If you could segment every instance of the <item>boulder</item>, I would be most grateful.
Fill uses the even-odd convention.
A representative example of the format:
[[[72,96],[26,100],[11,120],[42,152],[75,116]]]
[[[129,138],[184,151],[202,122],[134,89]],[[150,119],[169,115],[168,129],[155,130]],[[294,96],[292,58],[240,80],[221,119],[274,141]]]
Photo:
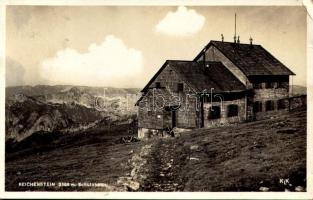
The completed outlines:
[[[132,177],[120,177],[117,182],[117,183],[122,185],[126,187],[127,189],[128,190],[133,191],[137,191],[140,187],[140,183],[136,181],[132,180]]]
[[[117,181],[118,184],[121,184],[128,181],[132,179],[132,177],[128,177],[122,176],[124,177],[119,177]]]
[[[138,155],[136,154],[132,156],[131,161],[134,162],[140,161],[143,159]]]
[[[197,145],[191,145],[190,148],[190,150],[198,150],[199,146]]]
[[[199,161],[201,159],[194,157],[190,157],[190,160]]]
[[[263,192],[265,192],[269,191],[269,188],[267,187],[260,187],[259,190]]]
[[[124,184],[127,188],[128,190],[133,191],[137,191],[140,187],[140,183],[135,181],[129,181]]]
[[[295,187],[295,191],[298,192],[305,192],[305,191],[304,187],[300,186],[296,186],[298,187]]]
[[[137,173],[138,169],[137,167],[136,167],[132,169],[130,175],[132,176],[130,177],[135,177]]]

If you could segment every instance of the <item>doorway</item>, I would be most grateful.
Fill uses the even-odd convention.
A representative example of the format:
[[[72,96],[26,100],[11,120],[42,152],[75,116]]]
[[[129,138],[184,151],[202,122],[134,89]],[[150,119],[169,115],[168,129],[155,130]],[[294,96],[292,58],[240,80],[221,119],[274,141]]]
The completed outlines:
[[[176,106],[166,106],[164,110],[164,119],[163,124],[164,128],[171,128],[171,129],[177,126],[177,111],[178,107]]]
[[[176,126],[176,110],[172,110],[171,112],[172,120],[172,127],[171,128],[177,127]]]

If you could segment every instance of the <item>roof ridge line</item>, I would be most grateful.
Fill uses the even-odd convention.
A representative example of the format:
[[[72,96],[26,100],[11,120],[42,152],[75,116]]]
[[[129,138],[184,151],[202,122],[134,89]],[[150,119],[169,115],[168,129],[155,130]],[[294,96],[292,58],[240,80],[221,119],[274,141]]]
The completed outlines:
[[[185,60],[171,59],[167,59],[166,62],[169,61],[174,61],[187,62],[196,62],[198,61],[189,60]]]
[[[232,43],[238,45],[252,45],[249,43],[243,43],[239,42],[241,43],[237,43],[226,41],[211,40],[210,41],[208,44],[211,42],[227,43]],[[251,44],[254,46],[262,46],[259,44]]]

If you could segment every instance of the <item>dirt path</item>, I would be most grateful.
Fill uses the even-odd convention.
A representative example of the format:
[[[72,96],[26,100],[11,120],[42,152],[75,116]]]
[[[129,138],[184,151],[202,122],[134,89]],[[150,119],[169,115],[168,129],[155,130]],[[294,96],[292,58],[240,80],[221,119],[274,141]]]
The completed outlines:
[[[147,166],[149,169],[149,173],[144,183],[141,187],[141,191],[182,191],[183,189],[182,180],[180,180],[178,175],[180,167],[179,162],[175,158],[175,152],[174,152],[176,145],[175,139],[168,138],[166,139],[161,139],[155,144],[150,155],[148,159]]]

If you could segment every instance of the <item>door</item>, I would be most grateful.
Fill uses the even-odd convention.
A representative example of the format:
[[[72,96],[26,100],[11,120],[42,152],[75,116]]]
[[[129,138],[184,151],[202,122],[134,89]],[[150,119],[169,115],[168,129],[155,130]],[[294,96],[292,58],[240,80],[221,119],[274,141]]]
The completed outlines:
[[[171,128],[177,127],[176,126],[176,110],[172,110],[171,112],[172,118],[172,127]]]
[[[200,127],[203,128],[204,126],[204,97],[201,96],[200,99],[200,108],[201,122]]]
[[[163,128],[171,128],[172,122],[172,115],[170,110],[165,109],[163,112]]]
[[[165,107],[165,108],[163,112],[164,117],[163,124],[163,128],[169,128],[171,129],[177,126],[177,112],[178,106],[169,106]]]

